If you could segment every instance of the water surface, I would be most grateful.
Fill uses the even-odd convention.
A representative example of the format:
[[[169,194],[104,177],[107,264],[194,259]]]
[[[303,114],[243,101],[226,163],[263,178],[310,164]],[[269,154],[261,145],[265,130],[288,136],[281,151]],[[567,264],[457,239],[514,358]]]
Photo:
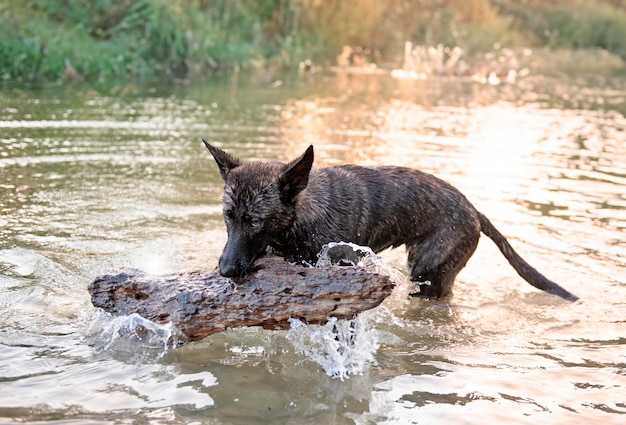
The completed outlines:
[[[77,86],[1,87],[0,100],[0,421],[44,421],[68,423],[283,423],[287,424],[532,423],[622,423],[626,418],[626,136],[626,78],[530,75],[514,84],[491,86],[469,81],[433,80],[400,80],[378,75],[317,74],[271,84],[260,78],[236,76],[174,87],[131,83],[107,87]],[[383,308],[368,315],[357,329],[372,344],[362,349],[372,354],[343,379],[328,375],[341,359],[316,359],[317,326],[286,332],[245,329],[231,330],[173,350],[119,336],[118,322],[95,311],[86,289],[95,276],[126,266],[159,273],[196,269],[213,270],[226,239],[220,205],[222,185],[217,168],[199,140],[203,137],[247,160],[266,159],[291,160],[313,143],[318,166],[344,163],[402,165],[434,173],[459,187],[529,262],[582,299],[572,304],[536,290],[519,278],[488,238],[482,237],[478,250],[458,278],[453,297],[438,301],[392,297]],[[387,265],[404,271],[405,253],[402,249],[382,253]]]

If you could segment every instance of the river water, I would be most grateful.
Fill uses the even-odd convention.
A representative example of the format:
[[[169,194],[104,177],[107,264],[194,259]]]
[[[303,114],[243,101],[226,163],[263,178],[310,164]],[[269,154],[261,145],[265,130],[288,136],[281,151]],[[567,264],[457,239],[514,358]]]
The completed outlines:
[[[512,84],[493,85],[457,80],[400,80],[389,76],[322,73],[272,82],[238,75],[185,85],[135,84],[19,87],[5,84],[0,93],[0,422],[102,423],[325,424],[625,423],[626,415],[626,82],[625,76],[531,75]],[[119,331],[141,318],[111,318],[92,308],[86,286],[97,276],[127,266],[158,274],[196,269],[213,270],[226,239],[220,204],[222,185],[217,168],[199,139],[203,137],[247,160],[266,159],[291,160],[313,143],[318,166],[346,163],[404,165],[433,173],[459,187],[531,264],[582,299],[573,304],[537,291],[520,279],[488,238],[483,237],[473,258],[458,277],[453,297],[438,301],[413,299],[397,294],[347,328],[357,332],[353,350],[333,351],[328,327],[297,325],[290,331],[233,329],[178,348],[165,348],[159,336],[172,330],[155,328],[156,342],[139,341]],[[405,251],[398,249],[382,253],[385,266],[405,272]]]

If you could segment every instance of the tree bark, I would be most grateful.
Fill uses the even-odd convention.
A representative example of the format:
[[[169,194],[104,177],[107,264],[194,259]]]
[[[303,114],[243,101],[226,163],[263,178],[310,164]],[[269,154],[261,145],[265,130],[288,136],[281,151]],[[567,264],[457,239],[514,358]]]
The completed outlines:
[[[231,327],[258,326],[268,329],[286,329],[290,327],[289,319],[294,318],[310,324],[324,323],[331,317],[350,319],[360,312],[378,306],[392,291],[394,284],[388,276],[367,271],[362,268],[333,266],[321,268],[309,268],[291,264],[278,258],[266,258],[261,261],[258,270],[249,276],[235,280],[223,277],[215,271],[210,273],[199,271],[161,276],[151,276],[136,270],[127,270],[114,274],[99,276],[89,286],[93,305],[115,315],[127,315],[135,313],[149,320],[161,324],[171,322],[191,342]]]

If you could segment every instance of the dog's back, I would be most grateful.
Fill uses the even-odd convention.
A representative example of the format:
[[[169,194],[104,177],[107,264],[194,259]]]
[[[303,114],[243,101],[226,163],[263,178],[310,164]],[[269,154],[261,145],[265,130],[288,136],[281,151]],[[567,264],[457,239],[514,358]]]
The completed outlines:
[[[377,252],[390,247],[395,247],[405,244],[409,247],[422,244],[434,237],[439,239],[433,243],[439,251],[449,251],[454,241],[470,238],[477,241],[480,230],[477,212],[465,197],[451,185],[431,175],[413,169],[398,167],[364,167],[347,165],[326,168],[312,169],[307,187],[297,198],[296,217],[285,254],[296,259],[313,260],[323,245],[333,241],[347,241],[370,247]]]

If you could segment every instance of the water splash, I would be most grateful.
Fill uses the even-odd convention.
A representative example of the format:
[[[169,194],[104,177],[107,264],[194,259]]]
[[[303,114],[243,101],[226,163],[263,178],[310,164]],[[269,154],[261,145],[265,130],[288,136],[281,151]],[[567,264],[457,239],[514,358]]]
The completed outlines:
[[[344,380],[351,375],[362,374],[369,364],[375,361],[375,353],[379,347],[377,330],[372,325],[368,314],[362,313],[352,320],[340,320],[331,317],[325,325],[315,326],[309,326],[296,319],[290,319],[291,328],[287,334],[287,339],[291,341],[297,352],[316,363],[330,376]]]
[[[297,352],[315,362],[330,376],[344,380],[351,375],[362,374],[370,364],[375,363],[375,355],[379,347],[379,334],[375,324],[378,320],[380,315],[384,315],[384,309],[377,308],[361,313],[353,320],[341,320],[331,317],[325,325],[315,326],[309,326],[297,319],[290,319],[291,327],[287,334],[287,339],[291,341]],[[396,282],[407,281],[401,273],[385,264],[381,257],[375,254],[370,248],[346,242],[334,242],[324,245],[318,256],[316,267],[327,267],[333,265],[364,267],[368,271],[390,275]]]
[[[318,260],[315,267],[328,267],[332,265],[349,266],[356,266],[361,267],[373,272],[378,272],[386,267],[381,257],[377,255],[368,247],[346,242],[332,242],[324,245],[318,254]]]
[[[346,242],[332,242],[324,245],[318,254],[318,260],[314,267],[328,267],[333,265],[361,267],[370,272],[377,273],[389,276],[396,285],[394,291],[383,303],[384,307],[394,310],[399,307],[405,306],[409,299],[409,295],[419,293],[419,287],[417,283],[408,281],[405,275],[399,270],[385,263],[382,257],[373,252],[369,247]]]
[[[134,313],[130,315],[114,316],[101,310],[97,309],[86,333],[86,338],[90,344],[95,347],[97,351],[105,351],[129,353],[136,355],[161,358],[167,353],[170,348],[175,348],[186,343],[186,338],[172,323],[158,324],[142,317],[138,314]],[[143,350],[136,350],[139,346]]]

